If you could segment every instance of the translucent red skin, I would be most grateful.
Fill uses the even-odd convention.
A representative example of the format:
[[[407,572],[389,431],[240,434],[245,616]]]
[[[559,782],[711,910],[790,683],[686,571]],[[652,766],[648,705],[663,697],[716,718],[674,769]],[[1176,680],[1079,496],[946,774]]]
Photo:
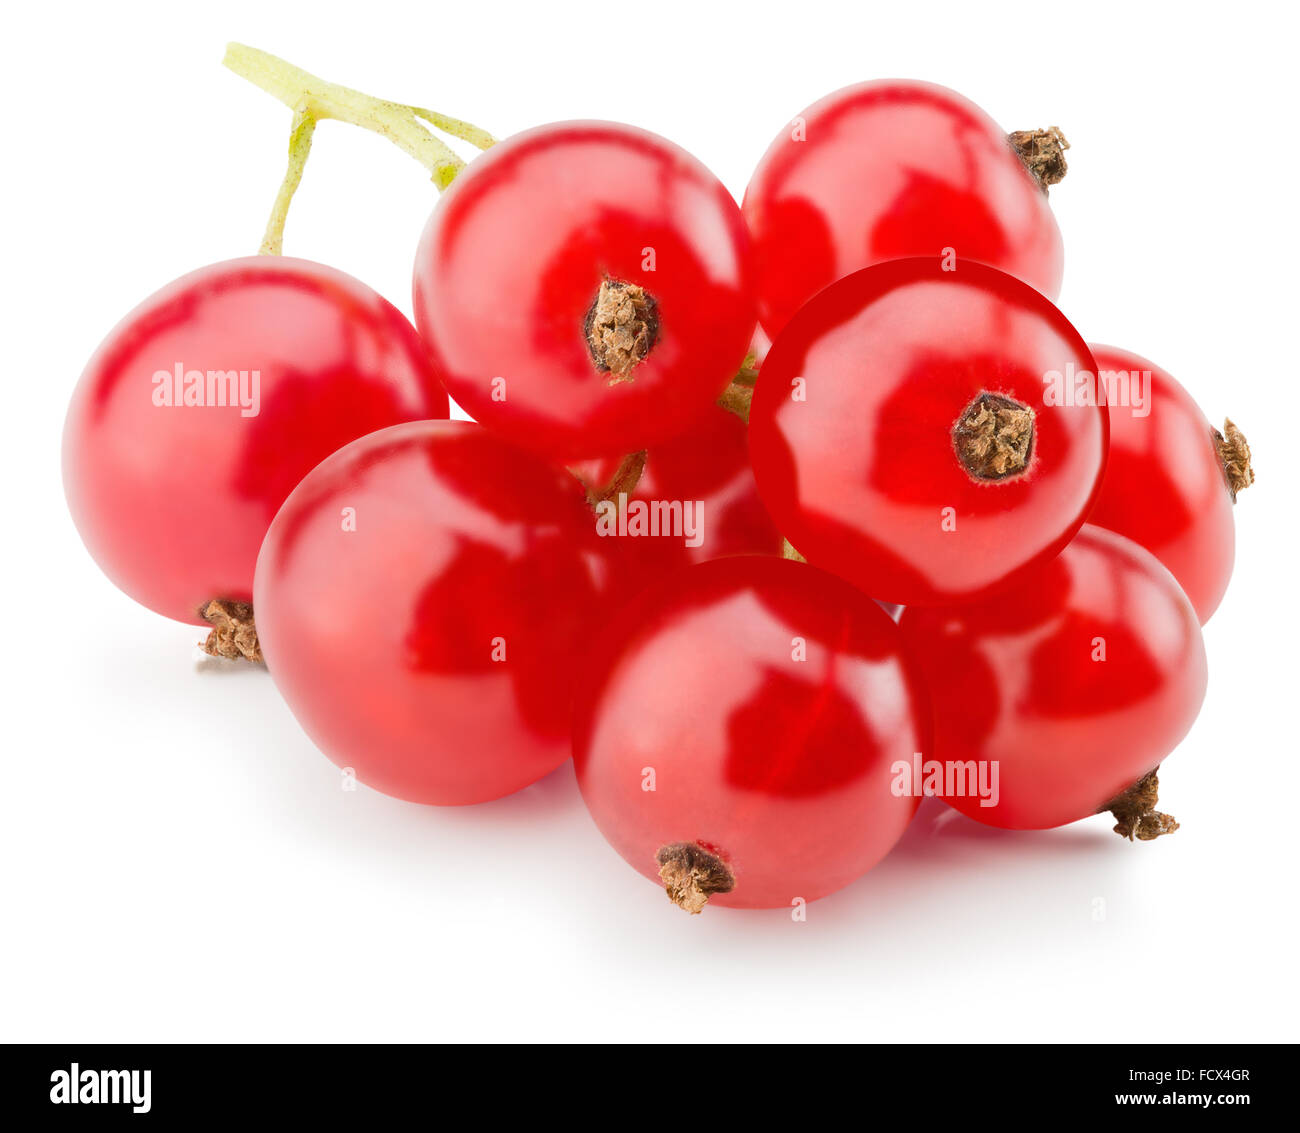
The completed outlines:
[[[915,673],[902,654],[897,627],[876,604],[831,575],[789,560],[752,555],[696,565],[644,594],[618,618],[597,653],[590,690],[579,697],[574,752],[579,785],[595,822],[616,850],[643,875],[658,882],[657,852],[663,844],[695,841],[723,857],[737,880],[733,892],[712,896],[710,904],[750,908],[789,907],[796,897],[811,901],[845,886],[877,863],[897,841],[916,810],[917,799],[893,793],[891,765],[928,748],[928,707]],[[791,660],[794,637],[806,640],[806,661]],[[641,789],[647,767],[655,768],[655,791]]]
[[[190,273],[151,296],[114,329],[91,359],[75,391],[65,424],[63,458],[65,490],[75,523],[92,556],[115,584],[138,602],[177,621],[203,624],[198,611],[212,598],[251,600],[257,550],[277,509],[303,476],[332,451],[369,431],[404,421],[448,416],[448,401],[414,328],[393,306],[358,280],[313,262],[279,257],[251,257],[211,265]],[[154,406],[152,376],[179,363],[192,370],[259,370],[260,406],[257,416],[243,417],[239,406]]]
[[[779,529],[810,562],[839,574],[876,598],[905,605],[946,605],[991,593],[1058,553],[1087,518],[1099,487],[1107,450],[1107,413],[1096,405],[1046,405],[1043,374],[1069,366],[1089,375],[1095,367],[1085,342],[1051,302],[1022,282],[987,266],[961,262],[953,273],[942,271],[938,257],[880,264],[839,281],[809,302],[774,343],[760,374],[751,410],[750,449],[759,491]],[[956,457],[951,433],[959,414],[982,392],[1001,393],[1035,409],[1036,431],[1031,463],[1021,476],[998,481],[974,481]],[[804,378],[806,401],[791,399],[792,382]],[[943,529],[946,508],[954,508],[955,530]]]
[[[743,362],[756,319],[747,235],[738,207],[724,186],[692,156],[656,135],[613,123],[571,122],[540,127],[500,142],[461,173],[433,212],[417,252],[414,275],[414,305],[417,325],[436,355],[449,393],[476,420],[536,451],[562,460],[625,454],[680,434],[703,416]],[[661,325],[659,339],[628,380],[611,386],[592,360],[583,324],[605,278],[642,285],[656,298]],[[646,248],[654,248],[656,271],[642,270]],[[505,400],[493,399],[495,377],[505,377]]]
[[[748,553],[781,554],[784,541],[761,502],[749,460],[746,425],[737,415],[719,408],[709,414],[692,432],[664,443],[652,450],[634,496],[648,499],[693,500],[703,503],[703,540],[699,547],[684,547],[687,560],[693,564],[728,555]]]
[[[716,407],[694,429],[649,451],[644,468],[629,500],[693,502],[701,537],[699,546],[687,546],[684,537],[618,537],[627,589],[649,585],[672,570],[726,556],[742,554],[781,555],[785,543],[759,497],[750,463],[745,422],[733,413]],[[589,462],[577,470],[588,483],[603,485],[611,481],[619,462],[611,458]]]
[[[904,80],[881,80],[848,87],[829,95],[803,112],[805,140],[794,141],[791,126],[772,143],[751,179],[741,206],[754,239],[761,322],[774,338],[804,302],[833,281],[872,264],[895,258],[937,254],[951,246],[963,259],[981,261],[1013,274],[1053,299],[1059,292],[1063,270],[1063,243],[1045,194],[1007,141],[1005,132],[975,105],[944,86]]]
[[[1203,626],[1210,619],[1226,592],[1234,563],[1235,531],[1232,501],[1222,463],[1213,440],[1213,426],[1186,390],[1170,374],[1143,357],[1118,348],[1093,344],[1090,349],[1102,370],[1150,371],[1151,410],[1144,416],[1135,416],[1130,407],[1110,405],[1110,446],[1107,467],[1089,522],[1126,536],[1152,552],[1171,571],[1191,601]]]
[[[509,794],[545,775],[569,757],[573,681],[610,576],[581,487],[573,477],[469,422],[427,422],[389,428],[349,445],[316,468],[291,495],[270,528],[259,559],[254,596],[259,638],[275,683],[306,732],[329,758],[373,788],[409,801],[442,805],[478,803]],[[344,508],[355,508],[355,531],[343,530]],[[492,659],[497,638],[505,640],[505,660]]]
[[[999,802],[986,808],[972,795],[944,800],[964,814],[987,825],[1015,829],[1047,829],[1088,817],[1160,764],[1189,730],[1203,701],[1207,676],[1205,651],[1195,611],[1170,573],[1143,548],[1105,529],[1086,525],[1060,556],[1009,592],[977,604],[945,609],[904,609],[899,623],[902,636],[935,692],[935,742],[930,757],[940,761],[999,760]],[[1093,660],[1097,637],[1105,640],[1105,660]]]

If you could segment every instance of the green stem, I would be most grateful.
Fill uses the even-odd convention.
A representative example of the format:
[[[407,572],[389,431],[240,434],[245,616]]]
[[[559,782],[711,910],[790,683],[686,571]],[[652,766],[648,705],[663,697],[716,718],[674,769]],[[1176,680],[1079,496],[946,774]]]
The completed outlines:
[[[295,111],[289,146],[289,155],[287,171],[278,192],[259,252],[265,255],[281,255],[283,248],[283,231],[291,201],[301,181],[304,168],[310,152],[316,119],[304,111]]]
[[[322,79],[264,51],[236,43],[230,43],[223,62],[227,68],[279,99],[294,111],[288,168],[277,197],[262,246],[263,253],[278,254],[283,243],[283,229],[291,200],[301,180],[316,122],[323,119],[336,119],[381,134],[426,167],[439,191],[446,188],[466,163],[448,145],[432,133],[425,123],[484,150],[495,144],[492,136],[474,125],[427,109],[382,100]]]
[[[483,151],[495,144],[496,139],[486,131],[472,124],[439,113],[428,109],[414,106],[410,108],[416,116],[430,123],[442,132],[467,142]]]

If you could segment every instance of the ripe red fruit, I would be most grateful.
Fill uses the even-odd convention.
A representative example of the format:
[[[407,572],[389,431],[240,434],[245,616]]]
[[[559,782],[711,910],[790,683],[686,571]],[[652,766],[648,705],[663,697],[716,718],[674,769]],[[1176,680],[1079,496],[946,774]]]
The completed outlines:
[[[1170,374],[1146,359],[1115,347],[1092,345],[1091,350],[1102,374],[1124,375],[1122,387],[1140,391],[1150,378],[1144,403],[1141,396],[1109,399],[1110,445],[1107,467],[1089,522],[1122,534],[1150,550],[1174,575],[1193,604],[1202,625],[1212,616],[1226,590],[1233,567],[1235,534],[1233,508],[1237,492],[1253,480],[1249,449],[1242,434],[1229,421],[1220,435],[1187,392]]]
[[[279,506],[304,475],[332,451],[367,432],[399,422],[447,416],[448,402],[413,327],[379,295],[345,273],[308,261],[266,256],[216,263],[179,279],[149,298],[114,329],[89,363],[73,396],[64,433],[64,482],[73,518],[90,552],[111,580],[135,600],[173,619],[203,625],[202,611],[212,599],[249,602],[258,548]]]
[[[1093,815],[1141,781],[1141,788],[1115,808],[1120,832],[1148,839],[1177,826],[1168,817],[1153,813],[1155,769],[1185,735],[1197,715],[1207,684],[1206,658],[1195,611],[1169,572],[1143,548],[1102,528],[1085,526],[1060,556],[1008,591],[976,604],[944,609],[905,608],[900,618],[901,635],[936,693],[933,759],[946,764],[997,762],[997,805],[984,806],[970,794],[948,794],[945,801],[969,817],[991,826],[1018,829],[1051,828]]]
[[[839,574],[878,599],[905,605],[963,602],[993,591],[1057,554],[1084,521],[1094,501],[1107,454],[1107,414],[1069,379],[1095,369],[1087,346],[1059,310],[1029,286],[991,267],[963,262],[946,272],[939,258],[920,258],[879,265],[842,279],[809,302],[774,343],[758,380],[750,418],[750,448],[760,493],[779,529],[810,562]]]
[[[735,414],[717,407],[694,429],[649,451],[633,486],[626,494],[624,511],[628,531],[644,529],[653,519],[661,534],[619,536],[617,540],[625,591],[654,581],[669,571],[717,558],[741,554],[781,555],[784,542],[760,500],[749,459],[745,421]],[[590,461],[575,469],[589,485],[611,485],[620,472],[617,460]],[[612,512],[620,504],[616,491],[604,506]]]
[[[756,322],[743,218],[726,188],[694,158],[660,137],[616,123],[580,122],[547,125],[500,142],[460,173],[431,216],[418,251],[413,278],[416,322],[437,356],[449,392],[476,420],[549,457],[572,459],[632,453],[683,432],[703,417],[742,363]]]
[[[798,898],[810,901],[845,886],[880,860],[897,841],[915,811],[917,799],[894,793],[892,765],[928,748],[928,707],[901,648],[897,627],[875,603],[831,575],[788,559],[749,556],[699,564],[646,593],[622,613],[601,647],[589,695],[580,698],[574,750],[579,784],[593,818],[611,844],[644,876],[662,881],[675,902],[696,913],[706,901],[737,907],[788,907]]]
[[[328,757],[379,791],[415,802],[447,805],[483,802],[518,790],[554,769],[569,756],[572,686],[608,576],[581,485],[571,476],[469,422],[424,422],[386,429],[355,442],[324,461],[294,490],[270,528],[258,562],[255,595],[259,636],[275,683],[306,732]]]
[[[761,322],[774,337],[803,304],[825,286],[861,268],[894,258],[939,254],[948,246],[964,259],[985,262],[1017,276],[1052,299],[1058,294],[1064,266],[1061,236],[1047,202],[1046,187],[1064,176],[1063,139],[1058,131],[1027,131],[1009,137],[979,108],[949,89],[926,83],[886,79],[849,87],[831,94],[803,112],[769,147],[747,188],[742,208],[754,240]]]

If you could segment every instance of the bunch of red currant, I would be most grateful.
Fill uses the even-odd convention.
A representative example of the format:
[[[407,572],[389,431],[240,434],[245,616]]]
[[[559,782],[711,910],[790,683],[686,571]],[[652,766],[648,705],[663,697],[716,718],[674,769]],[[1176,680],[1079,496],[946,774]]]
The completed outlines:
[[[1148,840],[1178,825],[1156,810],[1156,769],[1191,726],[1206,688],[1201,627],[1221,601],[1232,566],[1234,495],[1252,480],[1246,441],[1230,422],[1218,433],[1171,375],[1132,353],[1088,344],[1054,305],[1064,257],[1046,192],[1066,171],[1058,129],[1004,135],[978,108],[940,86],[890,80],[839,90],[800,115],[765,154],[740,206],[701,163],[655,134],[603,122],[554,123],[497,143],[481,129],[429,110],[376,100],[235,44],[226,63],[294,109],[288,168],[260,256],[205,266],[150,297],[111,333],[82,375],[67,420],[63,459],[69,505],[90,552],[121,589],[164,616],[210,626],[208,652],[262,662],[316,745],[376,790],[435,806],[483,802],[523,788],[573,756],[583,796],[608,841],[684,908],[790,906],[840,889],[887,854],[928,794],[994,827],[1046,829],[1110,809],[1122,834]],[[320,118],[340,118],[384,134],[422,162],[445,193],[419,242],[413,275],[416,328],[364,284],[328,267],[279,255],[287,212]],[[467,166],[430,127],[487,151]],[[449,395],[479,423],[448,421]]]

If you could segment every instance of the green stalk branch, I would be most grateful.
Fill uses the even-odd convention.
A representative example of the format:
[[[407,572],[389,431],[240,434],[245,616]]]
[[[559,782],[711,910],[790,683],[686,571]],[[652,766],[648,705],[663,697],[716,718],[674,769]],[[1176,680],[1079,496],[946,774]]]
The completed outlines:
[[[447,187],[466,162],[430,130],[429,126],[485,150],[496,140],[480,127],[424,108],[386,101],[322,79],[264,51],[231,42],[223,60],[225,66],[287,105],[294,113],[287,172],[278,193],[261,249],[265,254],[279,254],[283,243],[283,228],[292,198],[300,183],[316,123],[324,118],[342,121],[382,135],[423,165],[440,191]]]

